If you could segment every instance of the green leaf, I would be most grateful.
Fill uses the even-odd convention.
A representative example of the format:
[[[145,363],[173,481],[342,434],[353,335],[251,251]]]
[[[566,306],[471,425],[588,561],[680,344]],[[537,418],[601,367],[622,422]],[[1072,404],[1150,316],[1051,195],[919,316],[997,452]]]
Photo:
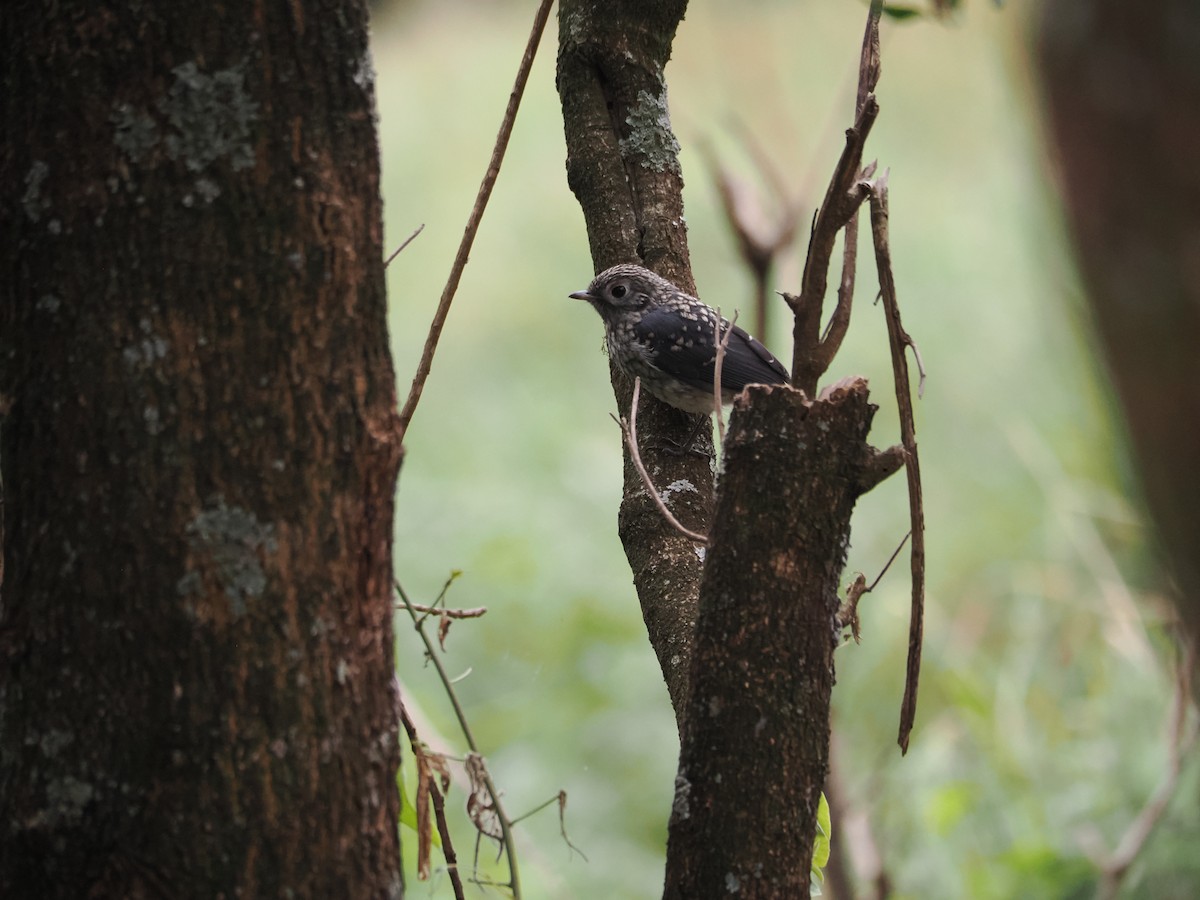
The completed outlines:
[[[823,868],[827,864],[830,853],[831,825],[830,810],[825,796],[822,791],[819,800],[816,833],[814,841],[810,878],[810,896],[818,896],[822,893],[820,887],[823,882]]]
[[[899,6],[892,4],[885,4],[882,10],[883,14],[896,21],[900,21],[920,17],[924,15],[923,11],[915,7],[909,6]]]

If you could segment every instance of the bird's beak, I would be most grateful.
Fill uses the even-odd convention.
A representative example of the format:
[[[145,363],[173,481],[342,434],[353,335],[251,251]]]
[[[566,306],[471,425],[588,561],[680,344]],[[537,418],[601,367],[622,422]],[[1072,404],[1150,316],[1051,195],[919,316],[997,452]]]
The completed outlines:
[[[570,293],[568,296],[573,299],[588,301],[591,302],[594,298],[587,290]]]

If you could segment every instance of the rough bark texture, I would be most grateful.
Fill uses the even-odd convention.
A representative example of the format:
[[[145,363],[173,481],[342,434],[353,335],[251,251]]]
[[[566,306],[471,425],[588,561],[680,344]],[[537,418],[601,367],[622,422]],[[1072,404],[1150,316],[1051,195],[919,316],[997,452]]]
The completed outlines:
[[[561,3],[557,82],[564,113],[568,180],[583,209],[596,271],[620,262],[640,262],[694,294],[683,217],[678,145],[670,128],[664,72],[676,28],[687,4],[678,0],[628,0],[600,5],[592,0],[565,0]],[[658,657],[679,722],[686,708],[687,677],[702,561],[696,547],[669,526],[646,493],[626,451],[625,488],[618,524],[651,641]],[[695,420],[647,396],[638,415],[642,457],[653,479],[684,526],[704,532],[711,509],[712,480],[711,457],[665,452],[686,440]],[[614,391],[621,414],[628,415],[632,385],[613,370]]]
[[[364,4],[298,0],[285,4],[145,4],[29,1],[7,6],[0,27],[3,219],[0,373],[5,544],[0,626],[0,895],[7,897],[379,897],[400,895],[390,583],[392,496],[397,465],[393,375],[386,339],[378,168]]]
[[[706,897],[793,898],[807,896],[818,800],[828,770],[830,698],[834,681],[833,653],[838,640],[838,589],[849,541],[851,512],[880,458],[865,442],[875,407],[869,404],[866,381],[857,380],[810,405],[791,387],[752,386],[735,403],[725,446],[725,458],[701,591],[687,720],[669,834],[665,898],[695,900]]]
[[[1061,156],[1061,184],[1097,329],[1128,426],[1147,501],[1178,582],[1178,606],[1193,635],[1200,637],[1200,211],[1200,172],[1195,163],[1200,140],[1200,5],[1188,0],[1155,0],[1134,4],[1116,0],[1055,0],[1045,5],[1039,36],[1039,54],[1051,132]]]

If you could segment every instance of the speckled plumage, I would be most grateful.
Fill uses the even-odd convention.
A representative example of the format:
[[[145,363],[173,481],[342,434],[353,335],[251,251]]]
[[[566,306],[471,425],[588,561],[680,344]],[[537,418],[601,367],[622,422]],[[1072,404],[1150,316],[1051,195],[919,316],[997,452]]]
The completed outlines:
[[[713,412],[717,312],[656,274],[640,266],[625,263],[608,269],[596,276],[586,290],[570,294],[572,298],[585,300],[599,313],[604,323],[609,354],[618,367],[631,377],[640,377],[645,388],[664,402],[692,414]],[[722,363],[721,384],[722,402],[727,403],[748,384],[779,384],[788,381],[788,372],[762,344],[734,324]],[[720,317],[722,336],[731,326],[727,319]]]

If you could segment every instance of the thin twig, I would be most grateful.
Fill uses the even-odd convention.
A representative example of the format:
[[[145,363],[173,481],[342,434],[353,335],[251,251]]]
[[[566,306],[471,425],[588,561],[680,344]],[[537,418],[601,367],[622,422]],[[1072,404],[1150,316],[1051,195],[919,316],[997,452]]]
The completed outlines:
[[[636,418],[640,395],[640,377],[635,378],[629,419],[613,417],[622,430],[629,448],[631,459],[643,482],[645,488],[669,524],[690,540],[707,546],[707,536],[690,530],[683,526],[668,508],[655,487],[642,461],[637,443],[636,428]]]
[[[393,585],[414,622],[414,626],[426,648],[428,658],[433,663],[456,715],[462,732],[470,750],[482,759],[464,712],[439,656],[424,629],[422,620],[398,580]],[[510,880],[509,886],[515,900],[519,900],[521,895],[517,860],[510,822],[504,812],[499,799],[500,796],[485,766],[482,769],[482,779],[491,799],[501,827],[503,845],[508,861]]]
[[[910,530],[899,543],[879,573],[876,578],[866,590],[867,593],[873,591],[896,559],[906,543],[913,533]]]
[[[844,628],[849,627],[855,643],[861,643],[860,624],[857,608],[862,596],[873,591],[891,566],[910,537],[912,532],[907,532],[873,582],[868,587],[865,576],[859,572],[847,589],[846,598],[840,605],[835,617],[835,625],[839,631]]]
[[[385,270],[397,256],[423,231],[425,224],[422,222],[406,240],[402,242],[396,250],[385,260],[384,264]]]
[[[567,801],[567,794],[565,790],[560,790],[556,796],[549,799],[523,814],[513,819],[510,823],[514,825],[534,815],[552,804],[557,803],[559,809],[560,831],[563,838],[569,849],[579,854],[586,863],[588,859],[585,853],[570,841],[565,828],[565,809]]]
[[[537,47],[549,15],[553,0],[541,0],[491,156],[449,275],[437,307],[407,399],[399,415],[399,443],[402,444],[408,426],[414,414],[430,371],[433,357],[453,299],[456,292],[484,211],[497,178],[512,131],[519,105],[528,80]]]
[[[898,740],[902,752],[906,752],[915,717],[923,635],[923,615],[925,592],[925,554],[923,502],[906,347],[914,344],[902,326],[891,263],[888,236],[887,171],[869,185],[872,235],[892,358],[894,383],[898,407],[908,486],[912,542],[910,555],[912,587],[908,654],[904,695],[902,702]]]
[[[485,607],[467,608],[463,609],[438,607],[419,604],[412,604],[412,608],[419,613],[434,614],[455,619],[477,618],[485,615],[489,610]]]
[[[1116,897],[1127,873],[1165,814],[1175,794],[1182,768],[1183,759],[1196,745],[1200,730],[1194,718],[1188,719],[1191,707],[1190,680],[1196,664],[1197,642],[1190,638],[1175,675],[1176,681],[1169,722],[1166,771],[1161,782],[1126,830],[1108,859],[1101,862],[1102,881],[1097,891],[1097,897],[1106,900]]]
[[[738,310],[734,311],[733,317],[722,334],[722,318],[719,306],[716,310],[717,316],[714,326],[714,342],[716,346],[716,353],[714,363],[714,408],[720,445],[724,449],[725,435],[725,428],[723,416],[722,385],[722,367],[731,335],[738,316]]]

